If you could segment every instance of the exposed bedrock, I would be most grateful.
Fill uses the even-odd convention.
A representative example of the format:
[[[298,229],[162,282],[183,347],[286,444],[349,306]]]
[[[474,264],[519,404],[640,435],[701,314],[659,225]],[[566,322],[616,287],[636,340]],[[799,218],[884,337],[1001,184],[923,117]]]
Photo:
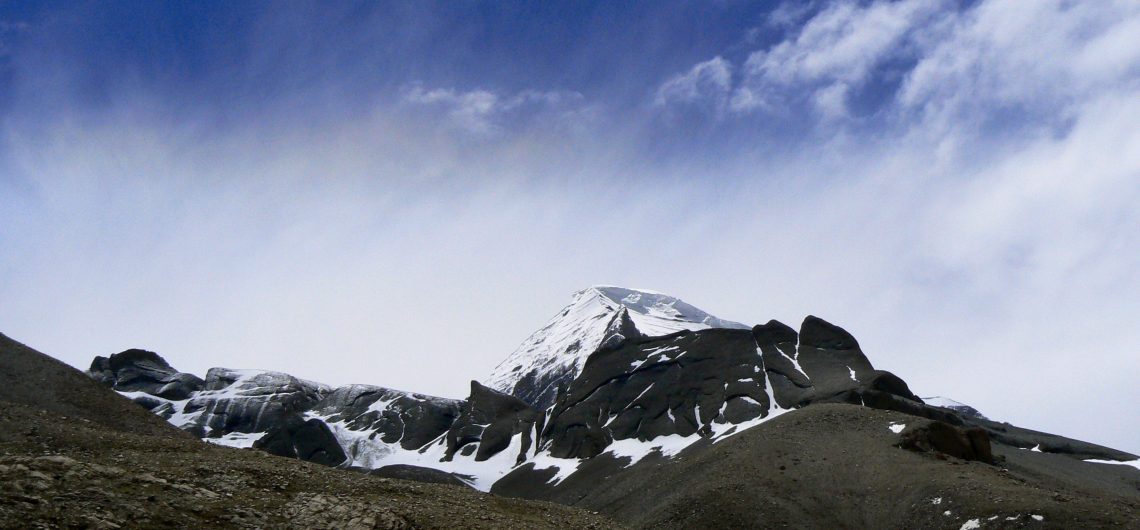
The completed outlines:
[[[423,395],[369,385],[347,385],[336,389],[312,407],[312,411],[330,422],[343,422],[349,430],[373,432],[385,443],[398,443],[404,449],[418,449],[448,431],[460,414],[462,401]]]
[[[467,457],[474,456],[475,461],[483,461],[508,448],[516,435],[521,436],[521,445],[516,456],[516,462],[524,461],[536,442],[537,435],[542,429],[545,415],[517,397],[490,389],[475,381],[471,381],[471,395],[463,405],[461,412],[447,433],[447,448],[445,459],[452,460],[457,454]]]
[[[106,357],[96,356],[87,373],[94,379],[121,392],[141,392],[169,400],[184,400],[204,387],[205,382],[200,378],[191,374],[178,372],[156,353],[139,349],[131,349]]]
[[[300,459],[328,466],[337,466],[345,462],[347,456],[327,424],[317,419],[305,420],[300,414],[291,414],[281,419],[261,438],[254,442],[253,447],[275,455]]]
[[[977,427],[962,428],[939,421],[920,421],[909,425],[901,432],[899,446],[903,448],[916,451],[941,453],[961,459],[978,461],[989,464],[994,463],[989,436],[985,430]]]

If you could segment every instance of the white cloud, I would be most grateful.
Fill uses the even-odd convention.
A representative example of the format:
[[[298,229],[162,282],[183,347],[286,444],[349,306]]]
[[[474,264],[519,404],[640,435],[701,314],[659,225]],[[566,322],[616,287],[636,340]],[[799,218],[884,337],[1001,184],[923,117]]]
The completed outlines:
[[[653,102],[656,107],[666,107],[672,105],[690,105],[694,104],[709,105],[718,113],[724,109],[732,83],[732,66],[728,61],[719,56],[694,66],[686,73],[677,75],[663,83],[656,91]]]
[[[908,74],[898,94],[898,102],[904,112],[916,112],[925,122],[922,126],[931,134],[942,135],[989,120],[1024,121],[1044,127],[1058,127],[1074,117],[1083,101],[1116,89],[1133,90],[1140,71],[1140,4],[1133,2],[1107,2],[1085,3],[991,0],[956,16],[937,33],[926,37],[918,64]]]
[[[532,116],[553,114],[568,125],[575,126],[577,121],[588,119],[591,110],[580,93],[568,91],[548,91],[526,90],[507,96],[480,89],[463,92],[450,88],[439,88],[426,90],[418,84],[404,90],[404,101],[411,104],[443,107],[454,126],[472,133],[487,135],[502,132],[505,120],[522,115]]]
[[[907,51],[904,41],[912,31],[943,8],[944,3],[921,0],[879,2],[864,6],[849,2],[838,2],[812,17],[795,36],[769,48],[752,53],[742,67],[742,79],[733,98],[733,109],[744,112],[764,109],[761,102],[804,91],[813,95],[812,99],[827,102],[819,108],[830,118],[847,113],[845,106],[837,107],[839,91],[863,85],[880,64]]]
[[[425,91],[422,87],[416,86],[410,89],[405,96],[405,100],[409,102],[427,105],[441,105],[447,108],[450,116],[458,126],[476,133],[486,133],[491,131],[494,127],[493,121],[495,113],[500,110],[499,97],[493,93],[483,90],[477,90],[466,92],[458,92],[452,89],[436,89]]]
[[[797,35],[751,55],[740,67],[728,104],[748,119],[759,111],[779,119],[805,118],[794,105],[802,102],[827,142],[805,150],[804,159],[787,167],[818,185],[804,202],[785,195],[789,220],[756,214],[760,222],[724,222],[754,235],[785,231],[819,246],[770,235],[761,246],[782,249],[784,258],[764,269],[795,289],[758,285],[766,302],[781,308],[801,307],[847,325],[864,343],[876,364],[897,372],[920,391],[964,396],[994,417],[1135,450],[1136,426],[1105,425],[1104,416],[1133,417],[1138,413],[1132,392],[1139,335],[1132,323],[1140,310],[1140,231],[1140,186],[1140,9],[1136,2],[1030,2],[987,0],[960,12],[941,2],[836,2],[809,20]],[[878,120],[868,135],[847,134],[842,124],[853,95],[862,88],[884,86]],[[731,261],[731,251],[703,253],[707,262]],[[1087,418],[1079,405],[1095,400],[1104,410]],[[901,81],[873,85],[888,67]],[[734,270],[720,273],[736,279],[750,271]],[[1082,354],[1096,359],[1085,366]]]
[[[813,97],[816,108],[824,119],[833,120],[843,118],[848,115],[846,99],[849,91],[848,85],[842,82],[838,82],[815,92]]]

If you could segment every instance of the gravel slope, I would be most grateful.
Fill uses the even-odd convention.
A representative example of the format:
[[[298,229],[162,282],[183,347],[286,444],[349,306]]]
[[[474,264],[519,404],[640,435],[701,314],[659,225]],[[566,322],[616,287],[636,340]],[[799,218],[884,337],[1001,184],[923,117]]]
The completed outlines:
[[[650,457],[627,469],[612,465],[581,466],[582,473],[563,482],[547,499],[600,511],[632,526],[650,528],[734,527],[763,528],[959,528],[975,518],[979,528],[1140,528],[1140,470],[1127,466],[1086,463],[1063,455],[1040,453],[994,445],[1000,461],[996,466],[896,448],[899,436],[887,428],[892,422],[907,423],[929,421],[900,413],[843,404],[816,404],[782,416],[716,444],[688,450],[672,461]],[[525,496],[548,477],[538,473],[519,473],[498,484],[493,491]]]
[[[190,436],[68,366],[0,335],[0,528],[170,528],[174,527],[267,528],[615,528],[615,523],[584,510],[554,504],[499,497],[457,486],[429,484],[371,476],[268,455],[259,451],[212,446]]]

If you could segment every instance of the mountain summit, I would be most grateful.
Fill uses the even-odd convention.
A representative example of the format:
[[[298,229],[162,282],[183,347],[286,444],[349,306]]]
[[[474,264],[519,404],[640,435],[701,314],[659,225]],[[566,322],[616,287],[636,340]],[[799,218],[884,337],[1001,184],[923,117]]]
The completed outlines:
[[[967,406],[938,397],[924,403],[896,374],[875,367],[850,332],[808,314],[797,329],[774,320],[750,327],[720,319],[661,293],[613,287],[592,287],[575,293],[574,300],[497,369],[493,384],[509,393],[472,381],[468,398],[453,400],[368,385],[332,387],[276,372],[212,368],[202,377],[179,372],[155,353],[135,349],[93,360],[89,375],[181,428],[215,444],[259,449],[268,453],[382,476],[470,486],[506,496],[553,501],[602,511],[628,523],[646,527],[804,527],[945,528],[1020,527],[1045,520],[1054,528],[1128,526],[1138,507],[1138,456],[1098,445],[989,420]]]
[[[541,409],[553,404],[559,385],[564,386],[580,374],[586,359],[608,340],[619,341],[636,336],[658,337],[686,330],[693,331],[712,328],[749,329],[746,325],[718,318],[675,297],[653,291],[600,285],[587,288],[574,293],[572,302],[528,338],[495,369],[487,380],[487,386],[502,392],[513,395]]]

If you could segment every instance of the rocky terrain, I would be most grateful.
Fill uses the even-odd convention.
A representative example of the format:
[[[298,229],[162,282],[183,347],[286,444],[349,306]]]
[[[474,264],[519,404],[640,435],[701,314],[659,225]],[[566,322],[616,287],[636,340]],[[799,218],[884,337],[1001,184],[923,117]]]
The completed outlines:
[[[988,528],[1137,528],[1140,522],[1140,471],[1130,466],[1084,462],[1068,456],[993,444],[993,463],[955,457],[937,449],[915,450],[901,447],[908,434],[933,424],[931,420],[897,412],[839,403],[811,405],[717,442],[690,447],[673,456],[649,455],[638,461],[628,458],[583,463],[575,474],[552,486],[549,473],[523,466],[494,485],[493,493],[551,500],[609,514],[622,523],[639,528]]]
[[[178,371],[157,353],[136,349],[93,359],[87,377],[14,344],[35,369],[9,377],[12,426],[35,425],[29,435],[3,434],[19,449],[1,471],[15,473],[13,495],[32,495],[20,508],[53,506],[34,518],[60,517],[59,507],[75,497],[99,499],[103,506],[150,497],[158,487],[186,493],[161,508],[147,504],[136,508],[154,516],[187,510],[206,521],[255,526],[476,526],[609,525],[597,512],[632,527],[962,528],[1134,527],[1140,502],[1140,459],[1122,451],[991,420],[969,405],[945,398],[920,399],[899,376],[873,366],[851,333],[811,315],[796,329],[776,321],[749,327],[720,319],[665,294],[599,286],[576,293],[573,301],[497,368],[487,385],[472,381],[468,398],[453,400],[369,385],[333,387],[279,372],[212,368],[202,377]],[[54,392],[44,393],[21,381],[51,372]],[[89,492],[54,500],[30,492],[52,487]],[[585,508],[585,512],[502,498],[513,497]],[[68,477],[72,470],[84,477],[80,482],[43,482],[42,477]],[[212,504],[246,510],[238,513],[200,512]],[[135,485],[137,475],[164,480]],[[98,476],[106,488],[81,485]],[[105,451],[92,437],[113,441]],[[123,526],[122,516],[99,519]]]
[[[586,511],[545,502],[533,502],[484,494],[464,486],[432,484],[365,475],[289,458],[275,457],[261,451],[206,444],[69,367],[0,335],[0,528],[182,528],[205,527],[238,528],[611,528],[616,524]]]

